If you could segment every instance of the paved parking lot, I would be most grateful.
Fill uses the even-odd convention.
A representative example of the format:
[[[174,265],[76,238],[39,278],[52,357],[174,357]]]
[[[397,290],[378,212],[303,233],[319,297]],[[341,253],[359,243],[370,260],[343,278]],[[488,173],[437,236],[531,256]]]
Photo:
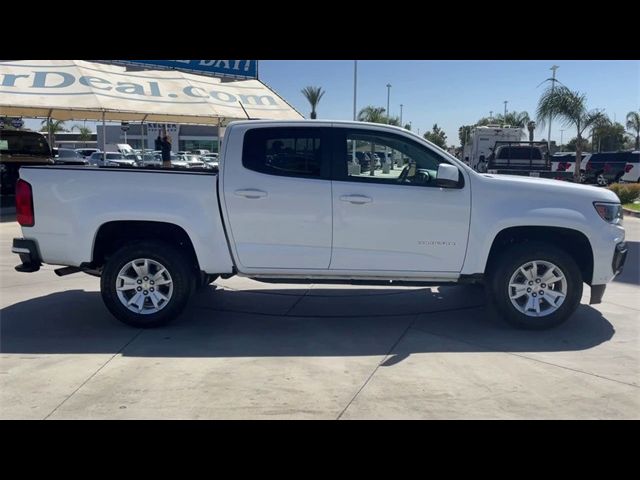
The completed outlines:
[[[583,304],[569,322],[554,330],[539,332],[516,331],[494,319],[485,307],[481,289],[469,286],[430,288],[386,288],[313,285],[270,285],[238,278],[217,282],[217,286],[195,295],[186,313],[176,323],[161,329],[143,331],[124,326],[110,316],[99,297],[99,279],[79,273],[58,279],[49,265],[36,274],[19,274],[12,269],[19,259],[10,252],[11,239],[20,234],[17,224],[5,216],[0,224],[0,419],[147,419],[296,418],[319,419],[408,418],[433,419],[484,418],[640,418],[640,219],[625,218],[631,252],[625,272],[608,289],[602,305],[587,306],[589,288],[585,286]]]

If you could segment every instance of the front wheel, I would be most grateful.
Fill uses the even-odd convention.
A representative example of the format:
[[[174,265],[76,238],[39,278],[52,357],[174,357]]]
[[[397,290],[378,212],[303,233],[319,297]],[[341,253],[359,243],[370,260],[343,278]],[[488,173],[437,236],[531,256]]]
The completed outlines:
[[[111,313],[122,322],[138,328],[150,328],[165,324],[180,314],[185,307],[194,286],[194,277],[188,256],[183,252],[168,244],[152,241],[126,245],[115,253],[105,264],[101,278],[101,292],[104,303]]]
[[[499,260],[490,282],[492,298],[505,320],[518,328],[531,329],[544,329],[554,327],[562,323],[570,317],[578,307],[583,289],[583,282],[580,270],[570,255],[550,244],[538,242],[526,242],[515,245],[506,251]]]

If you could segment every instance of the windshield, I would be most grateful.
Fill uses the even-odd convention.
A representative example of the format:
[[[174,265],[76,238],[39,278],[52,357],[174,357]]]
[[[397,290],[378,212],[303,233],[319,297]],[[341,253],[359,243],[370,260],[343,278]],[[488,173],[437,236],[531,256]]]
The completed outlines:
[[[61,158],[78,158],[79,156],[77,152],[73,150],[65,149],[58,149],[58,157]]]

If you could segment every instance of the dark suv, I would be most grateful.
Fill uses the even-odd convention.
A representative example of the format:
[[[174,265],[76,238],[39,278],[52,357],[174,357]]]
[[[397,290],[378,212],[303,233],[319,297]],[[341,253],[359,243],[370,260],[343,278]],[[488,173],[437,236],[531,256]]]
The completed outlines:
[[[618,182],[625,173],[626,164],[633,161],[633,151],[621,151],[619,152],[605,152],[595,153],[591,155],[584,169],[584,181],[587,183],[594,183],[603,186],[612,183]]]
[[[45,136],[37,132],[22,130],[14,130],[0,129],[0,188],[3,195],[12,194],[15,192],[15,185],[19,175],[19,168],[24,165],[50,165],[54,164],[51,151]]]

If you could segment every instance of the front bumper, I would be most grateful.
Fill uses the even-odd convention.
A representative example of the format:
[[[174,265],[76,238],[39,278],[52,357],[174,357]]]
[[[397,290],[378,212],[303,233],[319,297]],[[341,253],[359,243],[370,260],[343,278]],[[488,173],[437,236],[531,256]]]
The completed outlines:
[[[623,241],[616,244],[614,251],[612,263],[612,270],[615,276],[622,272],[628,251],[627,244]],[[606,284],[600,284],[598,285],[591,285],[591,289],[590,304],[598,304],[602,302],[602,298],[605,292]]]
[[[15,266],[15,270],[19,272],[34,272],[39,270],[42,264],[42,262],[38,250],[36,242],[32,240],[20,238],[14,238],[13,241],[12,252],[18,254],[23,264]]]
[[[624,265],[627,256],[628,250],[627,246],[625,242],[621,242],[616,245],[613,258],[612,265],[612,269],[615,275],[616,275],[622,272]]]

